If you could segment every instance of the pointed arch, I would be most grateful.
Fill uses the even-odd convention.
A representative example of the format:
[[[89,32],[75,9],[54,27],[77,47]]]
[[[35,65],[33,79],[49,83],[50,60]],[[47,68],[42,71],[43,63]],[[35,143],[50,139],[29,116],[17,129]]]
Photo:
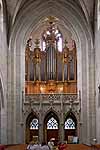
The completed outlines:
[[[35,112],[31,112],[28,116],[26,120],[26,138],[25,139],[26,143],[30,143],[28,142],[34,139],[37,140],[38,140],[38,134],[39,124],[39,120]]]
[[[76,129],[77,125],[77,123],[76,118],[72,112],[70,112],[66,117],[64,124],[64,129]]]
[[[65,121],[69,118],[71,118],[75,123],[75,128],[77,125],[77,119],[73,112],[71,111],[67,112],[67,113],[65,117]]]
[[[57,114],[52,110],[47,113],[46,114],[44,120],[44,140],[48,142],[48,140],[49,142],[51,138],[54,138],[55,140],[55,145],[56,145],[59,139],[59,119]]]
[[[47,125],[47,129],[58,129],[58,124],[57,120],[53,117],[52,117],[48,120]]]
[[[38,117],[36,113],[35,112],[31,112],[30,115],[29,113],[26,119],[26,126],[30,127],[29,126],[30,122],[35,118],[39,119],[38,118]]]
[[[44,117],[44,121],[47,120],[48,120],[52,117],[54,117],[59,123],[59,118],[57,112],[51,108],[52,109],[49,109],[46,113]]]
[[[68,112],[67,112],[64,123],[65,136],[65,140],[69,141],[67,142],[69,143],[73,143],[73,137],[76,136],[77,136],[77,120],[74,114],[72,114],[74,113],[70,111]]]

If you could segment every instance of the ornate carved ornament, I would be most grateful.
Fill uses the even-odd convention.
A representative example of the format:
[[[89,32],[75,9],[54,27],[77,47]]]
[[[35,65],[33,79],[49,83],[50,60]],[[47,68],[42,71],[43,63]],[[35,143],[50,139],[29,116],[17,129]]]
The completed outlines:
[[[79,100],[77,94],[26,94],[25,97],[25,102],[31,102],[29,101],[33,102],[37,102],[40,103],[40,99],[43,104],[44,100],[46,103],[46,101],[49,102],[53,101],[51,102],[56,103],[58,100],[60,104],[62,100],[64,104],[65,103],[67,103],[71,104],[69,103],[78,104],[79,102]]]

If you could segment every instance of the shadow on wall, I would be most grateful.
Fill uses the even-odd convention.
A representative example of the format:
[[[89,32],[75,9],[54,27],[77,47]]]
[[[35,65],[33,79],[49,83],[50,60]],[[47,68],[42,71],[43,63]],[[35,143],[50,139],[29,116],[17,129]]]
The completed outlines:
[[[0,108],[2,106],[3,109],[4,107],[4,100],[3,91],[1,79],[0,80]]]

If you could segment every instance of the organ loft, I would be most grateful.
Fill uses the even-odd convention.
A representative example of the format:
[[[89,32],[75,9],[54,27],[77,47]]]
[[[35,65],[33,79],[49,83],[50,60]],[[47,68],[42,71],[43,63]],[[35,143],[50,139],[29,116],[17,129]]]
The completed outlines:
[[[27,41],[25,53],[25,93],[29,94],[36,93],[46,93],[44,94],[51,93],[77,93],[77,61],[76,52],[77,54],[75,41],[71,39],[71,41],[69,45],[67,41],[67,40],[63,38],[63,36],[59,28],[56,24],[56,19],[51,16],[47,18],[47,26],[42,33],[40,39],[35,40],[34,48],[33,49],[32,44],[33,42],[31,38]],[[41,49],[40,46],[40,41],[41,39]]]

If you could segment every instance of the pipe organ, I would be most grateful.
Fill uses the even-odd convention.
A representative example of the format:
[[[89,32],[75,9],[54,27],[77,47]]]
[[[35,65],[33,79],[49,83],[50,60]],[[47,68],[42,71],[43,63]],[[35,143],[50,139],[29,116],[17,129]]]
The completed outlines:
[[[58,47],[58,43],[62,37],[62,33],[61,35],[59,28],[55,26],[54,22],[50,21],[49,23],[49,27],[45,30],[41,36],[42,36],[42,41],[45,47],[45,48],[43,51],[39,46],[39,41],[40,40],[36,39],[35,44],[35,48],[32,50],[30,50],[30,44],[31,40],[30,38],[27,42],[25,53],[25,91],[27,94],[38,93],[77,93],[77,65],[76,48],[75,41],[73,48],[70,50],[67,45],[67,41],[65,39],[65,46],[59,51]]]
[[[52,46],[54,45],[50,45],[50,48],[49,45],[46,49],[47,53],[46,54],[46,64],[47,68],[46,66],[47,72],[47,80],[56,80],[56,74],[57,68],[56,70],[57,62],[57,58],[56,49]]]

